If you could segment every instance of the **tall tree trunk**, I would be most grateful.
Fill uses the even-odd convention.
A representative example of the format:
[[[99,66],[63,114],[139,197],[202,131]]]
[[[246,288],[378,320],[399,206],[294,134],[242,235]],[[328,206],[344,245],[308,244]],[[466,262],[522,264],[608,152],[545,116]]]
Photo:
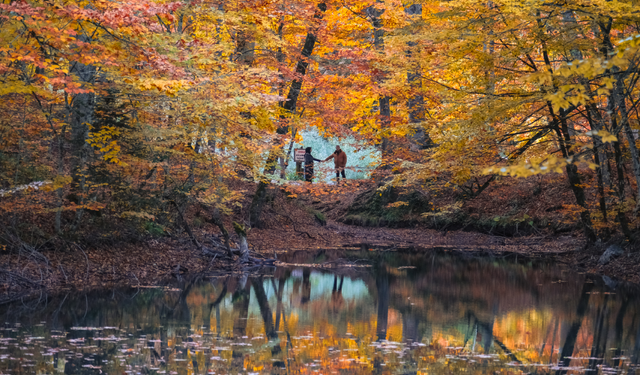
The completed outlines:
[[[596,235],[593,229],[589,211],[586,204],[586,197],[579,172],[577,166],[573,163],[568,163],[565,168],[570,186],[575,197],[577,203],[582,209],[580,215],[583,229],[588,241],[595,242]],[[563,157],[568,158],[573,157],[574,153],[571,149],[571,141],[566,122],[565,114],[564,110],[560,110],[560,114],[557,116],[551,104],[547,103],[551,116],[551,126],[556,133]],[[562,123],[566,125],[561,126]]]
[[[210,221],[219,228],[223,236],[225,246],[227,251],[227,255],[231,258],[233,258],[233,255],[230,244],[230,236],[228,231],[225,226],[221,216],[220,211],[218,207],[214,207]]]
[[[605,186],[608,190],[611,186],[611,176],[608,159],[607,150],[607,144],[603,143],[601,138],[594,134],[592,134],[592,141],[594,145],[594,161],[597,166],[596,169],[600,210],[603,217],[603,221],[606,223],[608,219],[607,216],[607,200],[608,195],[605,191]],[[595,104],[592,103],[587,106],[587,119],[590,125],[591,131],[600,131],[604,126],[604,122]]]
[[[618,220],[623,233],[627,239],[631,239],[631,233],[629,229],[628,222],[624,211],[619,207],[623,204],[625,197],[624,191],[625,187],[622,154],[619,141],[615,141],[617,142],[613,142],[614,146],[615,159],[617,170],[617,176],[618,182],[617,187],[617,191],[619,203],[618,207],[616,208]]]
[[[95,94],[91,93],[82,93],[74,96],[71,103],[70,112],[71,143],[73,148],[72,155],[72,163],[71,167],[73,179],[73,186],[77,204],[81,206],[86,203],[86,175],[85,171],[90,151],[87,142],[89,131],[89,125],[94,124]],[[70,72],[78,77],[81,82],[89,83],[93,83],[95,79],[96,67],[75,62],[71,67]],[[75,220],[72,226],[72,231],[76,230],[82,219],[84,208],[79,208],[76,212]],[[83,36],[80,39],[85,42],[90,41],[88,37]]]
[[[384,134],[385,129],[389,128],[390,124],[391,111],[390,110],[390,97],[383,95],[378,98],[378,107],[380,120],[381,148],[383,156],[389,152],[389,140]],[[384,36],[383,23],[381,17],[384,11],[371,6],[366,11],[374,29],[374,46],[377,51],[384,52]],[[377,77],[375,77],[378,84],[380,85],[384,80],[384,72],[380,72]]]
[[[607,145],[603,143],[601,137],[593,136],[594,145],[599,161],[599,170],[600,168],[604,186],[611,187],[611,172],[609,168],[609,156],[607,152]],[[592,130],[597,131],[604,130],[605,128],[602,117],[600,115],[595,105],[590,105],[588,112],[593,119],[589,122]]]
[[[301,53],[302,57],[298,62],[296,66],[296,74],[300,77],[296,77],[292,83],[286,100],[280,103],[285,110],[291,113],[295,112],[299,95],[302,87],[302,82],[303,78],[306,73],[309,64],[308,60],[312,53],[318,37],[311,31],[306,36],[304,45]],[[320,12],[317,12],[315,17],[319,19],[322,18],[322,12],[326,11],[327,7],[325,3],[321,3],[317,5]],[[288,133],[288,126],[283,127],[279,127],[277,131],[279,135]]]
[[[250,66],[253,62],[255,54],[255,41],[252,40],[252,36],[250,34],[247,30],[241,30],[236,32],[236,41],[235,60],[243,65]]]
[[[604,186],[610,187],[611,182],[610,173],[608,166],[607,146],[602,141],[600,137],[594,135],[592,138],[595,149],[594,156],[598,166],[596,171],[598,175],[598,189],[600,197],[600,206],[605,222],[607,221],[606,208],[606,200],[604,192]],[[593,102],[587,105],[587,117],[592,131],[598,131],[606,128],[596,106]],[[563,19],[567,25],[570,38],[574,41],[578,39],[576,28],[579,26],[572,10],[568,10],[563,13]],[[583,54],[580,49],[574,47],[569,51],[573,60],[583,60]],[[590,97],[594,97],[589,82],[585,79],[579,81],[587,91],[587,93]]]
[[[638,197],[634,211],[637,215],[640,209],[640,161],[639,152],[633,132],[629,124],[629,114],[626,105],[624,89],[624,78],[627,74],[619,74],[616,85],[616,102],[620,115],[621,127],[627,139],[633,168],[634,175],[636,182],[636,196]]]
[[[58,149],[57,164],[57,176],[63,176],[64,172],[64,159],[65,155],[64,138],[65,140],[67,126],[65,124],[56,137],[56,145]],[[63,203],[64,187],[59,187],[56,191],[57,200],[56,205],[56,212],[54,221],[55,231],[57,235],[62,235],[62,207]]]
[[[631,234],[628,227],[628,223],[624,211],[621,207],[625,199],[625,190],[624,169],[620,139],[613,142],[614,156],[616,171],[617,183],[614,190],[617,196],[618,204],[616,208],[616,215],[623,233],[628,240]],[[614,134],[619,134],[621,127],[615,114],[617,110],[617,96],[614,91],[608,98],[607,109],[610,114],[610,129]]]
[[[638,192],[640,192],[640,162],[638,154],[638,150],[635,144],[635,140],[631,131],[627,133],[626,129],[628,126],[628,114],[626,108],[624,89],[624,80],[625,74],[620,73],[615,68],[614,73],[619,73],[617,78],[615,86],[608,99],[608,103],[607,108],[610,115],[611,123],[611,132],[618,135],[621,131],[627,135],[632,161]],[[626,238],[630,240],[631,236],[624,210],[620,208],[625,199],[623,159],[622,161],[620,146],[621,140],[619,135],[618,140],[614,143],[614,147],[618,178],[618,183],[617,192],[619,203],[617,210],[617,215],[622,230]],[[606,22],[598,22],[598,28],[602,39],[601,52],[604,58],[609,58],[609,53],[614,50],[610,34],[613,21],[610,16]],[[634,212],[636,213],[640,207],[640,195],[636,195],[638,196]],[[620,119],[621,123],[619,125],[616,113],[620,111]]]
[[[577,166],[573,163],[568,163],[565,168],[567,175],[570,187],[576,199],[576,203],[582,207],[580,215],[583,229],[588,241],[595,242],[597,236],[593,229],[589,211],[587,207],[584,189],[581,184],[581,178]],[[566,110],[561,109],[557,115],[551,103],[547,101],[547,105],[551,119],[551,128],[555,131],[562,154],[564,158],[573,158],[574,154],[572,147],[573,142],[568,127]],[[553,73],[553,68],[547,48],[545,35],[541,35],[540,41],[542,49],[542,54],[546,69],[549,73]],[[537,20],[540,30],[544,30],[542,19],[540,17],[540,11],[537,12],[538,19]],[[552,86],[553,92],[559,91],[555,81]]]
[[[282,108],[291,114],[295,113],[298,99],[302,86],[303,78],[306,73],[309,64],[308,60],[310,57],[316,44],[317,38],[312,29],[307,34],[303,48],[301,53],[302,57],[297,63],[296,68],[296,76],[291,85],[286,100],[279,104]],[[263,179],[259,182],[250,207],[249,219],[251,227],[261,228],[263,225],[261,218],[263,208],[266,198],[268,182]],[[277,158],[280,150],[280,146],[278,142],[278,146],[270,152],[266,162],[265,173],[267,175],[273,174],[276,168]],[[327,7],[325,3],[321,3],[317,5],[319,10],[316,15],[316,18],[321,18]],[[288,134],[289,127],[285,125],[278,127],[276,133],[280,135]]]
[[[418,91],[418,93],[408,100],[409,118],[409,122],[414,129],[415,133],[409,138],[413,148],[424,149],[432,146],[432,142],[422,123],[425,119],[425,114],[426,110],[423,96],[420,92],[422,86],[421,81],[421,67],[417,61],[415,66],[407,74],[407,81],[409,86],[413,89]],[[405,13],[410,16],[420,16],[422,13],[422,4],[416,3],[405,8]],[[417,44],[413,42],[409,42],[407,48],[407,56],[410,60]]]
[[[604,188],[602,169],[603,169],[601,163],[599,156],[599,150],[594,153],[594,160],[596,165],[597,183],[600,210],[603,217],[603,221],[606,223],[608,221],[607,216],[607,211],[606,198]],[[592,138],[598,138],[593,136]]]
[[[239,238],[239,245],[240,257],[238,261],[242,264],[248,262],[249,255],[249,251],[247,239],[247,228],[243,225],[233,222],[234,229]]]

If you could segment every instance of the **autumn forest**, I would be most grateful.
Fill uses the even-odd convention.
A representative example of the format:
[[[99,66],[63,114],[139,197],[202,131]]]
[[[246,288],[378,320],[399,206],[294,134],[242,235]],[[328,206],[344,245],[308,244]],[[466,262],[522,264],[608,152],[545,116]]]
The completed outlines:
[[[129,372],[160,373],[443,373],[551,373],[636,371],[640,355],[640,106],[640,3],[635,0],[206,0],[1,0],[0,5],[0,320],[0,374]]]

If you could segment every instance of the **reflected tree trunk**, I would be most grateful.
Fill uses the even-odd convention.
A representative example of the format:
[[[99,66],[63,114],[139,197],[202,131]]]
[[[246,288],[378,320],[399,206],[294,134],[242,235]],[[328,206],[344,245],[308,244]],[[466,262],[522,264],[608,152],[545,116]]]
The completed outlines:
[[[377,315],[377,341],[386,340],[388,324],[388,316],[390,293],[389,276],[384,269],[381,274],[376,279],[376,286],[378,298]]]
[[[583,322],[584,316],[587,310],[590,297],[590,292],[594,284],[585,282],[583,286],[579,302],[576,311],[576,316],[568,331],[566,339],[559,357],[559,366],[563,367],[556,371],[556,375],[563,375],[567,373],[566,367],[570,366],[571,359],[575,346],[578,334]]]
[[[483,347],[484,353],[488,354],[494,342],[507,356],[512,362],[521,363],[521,362],[517,357],[512,350],[507,347],[501,340],[493,335],[493,328],[495,320],[495,314],[497,309],[494,305],[494,311],[493,316],[491,319],[491,323],[485,323],[481,321],[474,315],[477,325],[482,331]],[[474,348],[475,346],[475,338],[474,340]]]
[[[541,359],[544,353],[544,350],[547,344],[547,342],[550,332],[551,334],[551,329],[553,325],[553,322],[558,320],[555,317],[548,326],[544,338],[538,357]]]
[[[604,353],[608,328],[604,330],[605,334],[603,340],[603,329],[605,325],[605,322],[608,322],[608,308],[607,303],[609,295],[605,295],[604,301],[603,305],[598,314],[594,328],[594,338],[590,355],[588,368],[597,371],[597,366],[604,361],[601,357]],[[599,343],[603,341],[602,345]]]
[[[301,303],[304,304],[308,303],[310,300],[311,289],[310,276],[310,269],[307,268],[303,270],[303,274],[302,291]]]
[[[263,278],[259,277],[260,278],[252,278],[252,283],[264,325],[265,330],[265,334],[269,342],[274,344],[271,349],[272,358],[274,359],[282,353],[282,349],[279,342],[279,338],[273,322],[273,317],[264,288]],[[284,361],[280,359],[280,360],[273,362],[273,366],[282,368],[285,367]]]
[[[260,276],[259,278],[252,278],[251,282],[253,286],[255,295],[259,306],[264,326],[266,337],[270,340],[278,338],[273,321],[273,317],[264,288],[263,284],[263,280]]]
[[[632,359],[632,363],[636,366],[639,362],[640,354],[639,356],[640,350],[640,325],[639,323],[636,333],[634,345],[634,353]]]
[[[276,331],[280,330],[280,324],[281,314],[283,314],[283,309],[282,298],[286,279],[284,277],[280,277],[276,294],[277,298],[276,316],[275,321],[275,329]],[[272,278],[272,282],[274,283],[274,290],[275,288],[275,282]]]
[[[472,351],[470,352],[475,353],[475,351],[477,340],[478,327],[477,324],[475,325],[474,326],[473,338]]]
[[[551,364],[553,360],[553,356],[555,347],[555,343],[557,336],[558,330],[560,326],[560,319],[559,317],[556,321],[556,322],[552,339],[552,343],[551,348],[549,359],[549,364]]]
[[[228,279],[223,282],[223,288],[219,295],[214,302],[209,305],[210,310],[208,315],[209,317],[209,322],[211,319],[211,315],[215,308],[216,330],[217,336],[219,337],[221,332],[220,311],[220,304],[226,295],[227,293],[227,287]]]
[[[495,320],[493,317],[489,323],[478,324],[482,329],[482,335],[483,343],[482,343],[485,355],[489,353],[492,346],[494,340],[493,333],[493,327]]]
[[[243,283],[241,283],[236,291],[233,295],[233,306],[234,316],[237,312],[237,315],[234,320],[233,327],[233,338],[241,338],[246,335],[246,330],[248,314],[248,310],[250,301],[250,284],[245,282],[243,288]],[[232,353],[232,367],[237,369],[240,368],[244,368],[244,356],[242,351],[238,349],[234,349]]]
[[[344,275],[340,277],[340,281],[338,284],[338,276],[334,274],[334,280],[332,289],[331,300],[331,310],[334,314],[339,312],[343,305],[344,300],[342,296],[342,287],[344,279]]]
[[[218,306],[215,306],[216,325],[217,338],[218,337],[220,337],[221,329],[221,320],[220,309],[220,305],[216,305]]]
[[[234,293],[233,298],[233,307],[234,315],[237,311],[237,315],[234,321],[233,328],[233,338],[241,337],[246,335],[246,328],[248,315],[248,311],[250,300],[250,284],[246,282],[244,288],[240,289],[240,288]]]
[[[403,327],[403,341],[406,342],[410,341],[412,342],[416,342],[420,341],[418,337],[418,320],[414,312],[409,307],[410,311],[403,313],[402,319]]]
[[[623,342],[623,338],[624,318],[626,314],[630,299],[625,297],[620,308],[616,317],[615,326],[615,345],[616,349],[614,353],[614,358],[618,358],[617,362],[614,367],[620,367],[624,361],[621,359],[623,352],[622,348]]]
[[[186,300],[192,289],[195,285],[197,281],[195,280],[190,282],[183,290],[178,298],[178,300],[172,309],[168,313],[169,316],[180,321],[187,322],[191,321],[191,316],[189,307]]]

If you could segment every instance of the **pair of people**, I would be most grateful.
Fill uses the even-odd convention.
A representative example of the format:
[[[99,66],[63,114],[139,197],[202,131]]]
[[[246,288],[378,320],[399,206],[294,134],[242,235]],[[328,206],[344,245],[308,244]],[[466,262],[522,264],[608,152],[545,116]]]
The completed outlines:
[[[305,150],[305,154],[304,159],[305,164],[304,169],[305,181],[312,182],[314,173],[314,161],[321,162],[327,161],[334,158],[334,163],[337,181],[339,181],[341,174],[343,179],[346,179],[345,166],[346,168],[347,157],[345,152],[341,150],[340,146],[336,146],[336,151],[324,160],[314,158],[311,154],[312,148],[308,146]]]

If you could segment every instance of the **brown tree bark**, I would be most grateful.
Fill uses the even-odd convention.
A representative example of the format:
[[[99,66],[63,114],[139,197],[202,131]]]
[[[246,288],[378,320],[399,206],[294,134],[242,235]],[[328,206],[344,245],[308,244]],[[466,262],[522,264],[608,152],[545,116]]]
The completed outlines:
[[[306,74],[309,62],[308,60],[312,53],[318,38],[313,31],[309,31],[305,39],[305,42],[301,53],[302,57],[297,63],[296,68],[296,77],[291,84],[287,97],[280,105],[283,109],[292,114],[295,112],[299,95],[301,91],[304,75]],[[249,220],[251,227],[261,228],[263,225],[261,218],[263,208],[266,198],[268,182],[263,179],[259,183],[251,203],[249,216]],[[274,149],[269,154],[265,168],[265,175],[273,174],[276,168],[278,149]],[[326,11],[327,7],[325,3],[321,3],[317,5],[319,10],[316,15],[316,18],[322,18],[322,13]],[[287,125],[277,127],[276,133],[280,135],[288,134],[289,128]]]
[[[426,108],[423,95],[419,93],[408,100],[409,116],[409,122],[413,127],[415,132],[409,139],[413,147],[420,149],[424,149],[433,146],[432,142],[422,123],[425,119]],[[407,80],[408,84],[411,88],[419,91],[421,87],[421,68],[419,63],[413,70],[407,73]],[[405,8],[405,13],[410,16],[418,16],[422,14],[422,4],[416,3]],[[415,48],[415,43],[408,43],[407,50],[407,57],[411,58]]]
[[[381,17],[384,11],[371,6],[366,11],[367,15],[371,21],[374,31],[374,48],[380,52],[384,52],[384,36],[383,23]],[[390,97],[383,95],[378,98],[378,106],[381,130],[381,133],[383,134],[385,129],[389,127],[391,114],[390,107]],[[381,134],[381,150],[384,156],[389,150],[389,139]],[[384,81],[384,73],[380,72],[377,77],[375,77],[377,83],[380,84]]]

